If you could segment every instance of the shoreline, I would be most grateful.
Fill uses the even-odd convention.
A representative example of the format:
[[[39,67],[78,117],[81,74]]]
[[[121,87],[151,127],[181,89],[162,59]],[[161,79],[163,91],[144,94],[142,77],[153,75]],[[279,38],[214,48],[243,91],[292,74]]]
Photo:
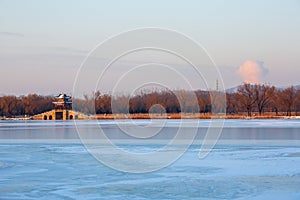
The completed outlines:
[[[137,114],[100,114],[89,116],[88,115],[86,119],[79,119],[82,120],[105,120],[126,119],[224,119],[243,119],[247,120],[258,119],[300,119],[300,116],[297,115],[287,116],[283,114],[278,115],[274,114],[266,114],[262,115],[254,114],[250,117],[246,115],[240,114],[229,114],[225,115],[223,114],[215,115],[199,113],[195,114],[189,113],[177,113],[157,114],[139,113]],[[34,120],[33,117],[16,117],[8,118],[2,117],[0,120]]]
[[[145,113],[147,114],[128,114],[130,115],[122,114],[99,114],[95,116],[91,116],[90,119],[99,120],[103,120],[124,119],[223,119],[221,118],[228,119],[243,119],[247,120],[256,119],[300,119],[300,116],[295,115],[291,116],[279,115],[272,115],[268,114],[264,115],[253,115],[250,117],[246,115],[239,114],[231,115],[227,115],[219,114],[221,115],[201,114],[177,113],[175,114],[149,114]]]

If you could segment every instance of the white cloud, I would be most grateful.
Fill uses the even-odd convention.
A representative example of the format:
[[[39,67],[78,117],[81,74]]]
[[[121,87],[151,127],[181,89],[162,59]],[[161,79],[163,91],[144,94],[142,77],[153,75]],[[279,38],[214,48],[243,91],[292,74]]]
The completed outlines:
[[[268,69],[264,67],[264,63],[260,61],[255,61],[247,60],[241,65],[237,72],[244,80],[245,82],[254,83],[260,83],[264,77],[268,74]]]

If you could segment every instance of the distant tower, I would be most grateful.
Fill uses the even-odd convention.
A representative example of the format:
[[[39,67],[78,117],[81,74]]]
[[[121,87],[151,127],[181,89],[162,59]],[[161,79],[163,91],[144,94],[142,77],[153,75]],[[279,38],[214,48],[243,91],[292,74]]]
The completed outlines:
[[[55,95],[56,99],[56,100],[57,101],[53,102],[54,106],[54,109],[57,110],[72,110],[72,100],[71,96],[67,96],[66,94],[60,94],[56,96]]]
[[[53,102],[54,105],[53,116],[54,114],[53,119],[58,120],[64,120],[73,119],[73,115],[71,114],[70,113],[72,109],[72,100],[71,96],[65,95],[67,94],[60,94],[56,96],[56,101]]]

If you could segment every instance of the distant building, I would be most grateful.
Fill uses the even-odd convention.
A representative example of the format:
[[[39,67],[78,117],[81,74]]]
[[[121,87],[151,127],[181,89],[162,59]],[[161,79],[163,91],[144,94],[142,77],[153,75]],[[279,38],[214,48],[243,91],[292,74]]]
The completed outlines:
[[[54,109],[50,111],[46,112],[33,116],[33,119],[36,120],[64,120],[83,119],[87,119],[88,117],[83,114],[73,111],[72,110],[72,97],[65,94],[60,94],[56,96],[55,95],[56,99],[53,103],[54,105]]]
[[[53,102],[54,106],[54,109],[57,110],[72,110],[72,97],[70,96],[65,95],[67,94],[60,94],[56,96],[56,100],[57,101]]]

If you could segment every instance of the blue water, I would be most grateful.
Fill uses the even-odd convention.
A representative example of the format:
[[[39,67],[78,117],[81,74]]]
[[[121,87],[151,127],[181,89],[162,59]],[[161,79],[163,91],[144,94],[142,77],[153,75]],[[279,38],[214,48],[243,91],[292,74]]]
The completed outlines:
[[[0,199],[300,199],[300,120],[259,120],[255,121],[241,120],[229,120],[225,122],[225,127],[220,140],[209,155],[203,159],[198,158],[199,149],[201,145],[202,133],[210,122],[204,120],[196,140],[183,156],[174,163],[160,170],[149,173],[134,174],[117,171],[105,166],[92,156],[80,142],[73,122],[32,122],[0,121]],[[178,125],[178,121],[169,120],[162,131],[151,143],[131,143],[127,136],[121,136],[120,130],[116,127],[114,121],[100,121],[101,127],[110,133],[111,138],[118,139],[119,147],[134,152],[155,151],[161,147],[161,141],[170,139]],[[99,122],[83,121],[78,125],[89,134],[95,132]],[[149,122],[142,120],[136,122],[143,125]],[[189,121],[184,124],[188,127]]]

